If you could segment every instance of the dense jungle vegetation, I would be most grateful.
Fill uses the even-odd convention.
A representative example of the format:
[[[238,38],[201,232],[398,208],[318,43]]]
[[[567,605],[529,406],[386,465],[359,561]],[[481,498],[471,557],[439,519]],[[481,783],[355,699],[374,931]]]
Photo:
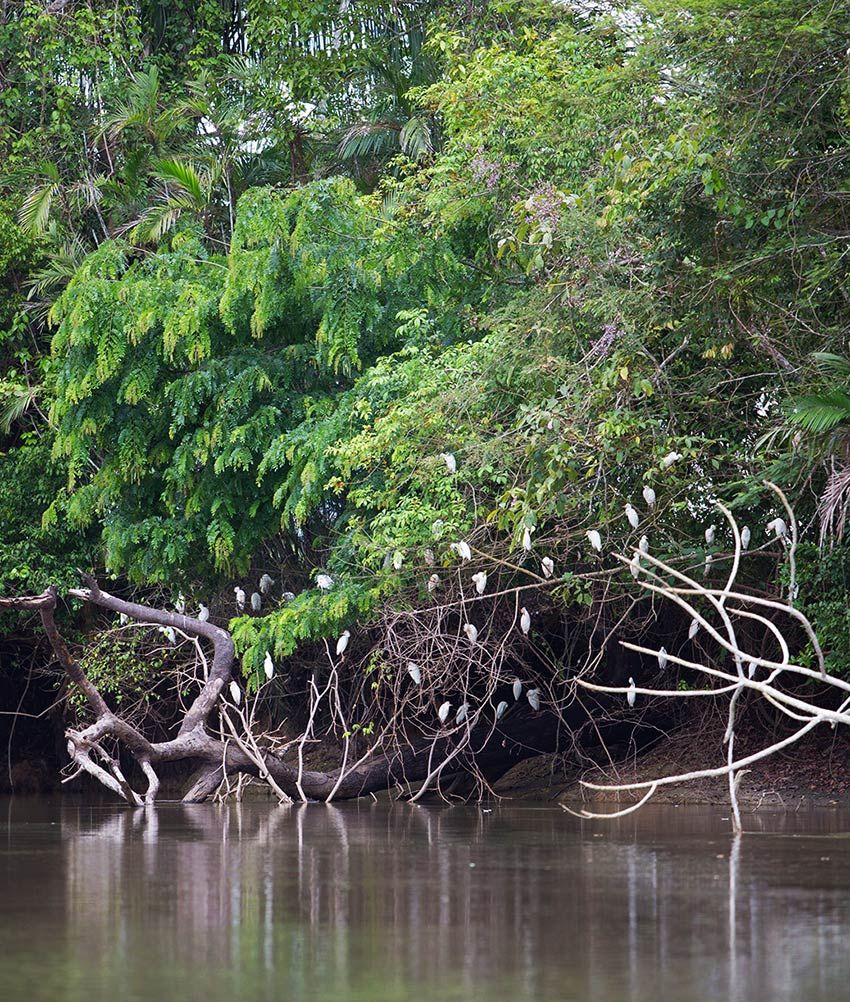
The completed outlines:
[[[742,576],[761,595],[781,595],[786,548],[765,526],[783,512],[764,479],[784,489],[800,522],[797,605],[814,621],[832,673],[847,675],[850,466],[850,9],[836,0],[697,0],[593,3],[540,0],[206,0],[132,3],[121,0],[19,0],[0,8],[0,437],[0,591],[7,595],[70,587],[83,567],[116,593],[161,606],[206,607],[234,636],[247,692],[263,686],[267,651],[276,665],[266,712],[274,723],[303,715],[309,677],[326,669],[340,634],[351,631],[338,713],[329,707],[327,727],[366,742],[377,732],[432,734],[439,705],[498,704],[516,676],[543,702],[523,740],[584,705],[570,681],[580,669],[614,681],[659,672],[624,655],[615,640],[653,636],[672,650],[687,642],[688,619],[639,597],[621,562],[644,532],[662,559],[722,583],[733,540],[714,500],[726,502],[753,538]],[[194,645],[84,614],[71,603],[65,619],[75,643],[87,636],[86,668],[112,698],[154,709],[164,667],[195,657]],[[39,631],[7,613],[1,691],[12,696]],[[636,530],[623,512],[630,503],[641,517]]]

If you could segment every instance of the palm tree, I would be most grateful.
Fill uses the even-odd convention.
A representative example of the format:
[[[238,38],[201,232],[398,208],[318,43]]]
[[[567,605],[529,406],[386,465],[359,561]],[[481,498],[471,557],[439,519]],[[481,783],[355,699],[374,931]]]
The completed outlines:
[[[798,430],[797,442],[808,445],[813,461],[826,463],[828,471],[827,480],[818,505],[820,520],[821,542],[831,533],[841,538],[845,530],[850,500],[850,391],[850,359],[830,353],[816,353],[813,358],[819,370],[832,384],[817,392],[799,397],[793,401],[789,419],[790,425]]]

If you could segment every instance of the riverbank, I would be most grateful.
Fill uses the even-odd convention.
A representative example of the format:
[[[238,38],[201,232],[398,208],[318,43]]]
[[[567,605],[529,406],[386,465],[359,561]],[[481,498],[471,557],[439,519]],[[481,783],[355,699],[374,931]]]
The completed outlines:
[[[616,761],[605,769],[577,771],[564,765],[562,756],[546,755],[519,764],[496,785],[496,793],[507,799],[559,801],[574,807],[620,803],[624,806],[639,798],[633,794],[589,790],[581,785],[581,780],[614,784],[641,782],[717,767],[725,762],[724,727],[719,720],[715,725],[701,725],[697,736],[691,727],[682,727],[647,751]],[[746,807],[770,806],[795,810],[805,806],[850,806],[850,739],[824,727],[788,750],[754,764],[743,777],[739,788],[739,802]],[[653,798],[658,803],[689,804],[728,804],[728,778],[722,776],[660,786]],[[752,727],[735,737],[738,757],[750,755],[779,738]]]

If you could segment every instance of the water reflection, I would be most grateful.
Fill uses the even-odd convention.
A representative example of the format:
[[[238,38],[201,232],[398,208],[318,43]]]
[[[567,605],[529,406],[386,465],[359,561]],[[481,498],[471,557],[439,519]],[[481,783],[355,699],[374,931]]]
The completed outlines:
[[[754,815],[746,825],[762,833],[732,840],[720,810],[658,808],[611,823],[580,823],[555,810],[503,807],[488,813],[466,808],[438,809],[410,805],[276,808],[251,803],[226,807],[167,805],[154,811],[17,801],[0,805],[0,998],[45,1000],[194,998],[215,1002],[220,999],[401,1000],[656,1000],[836,1000],[846,998],[850,965],[844,949],[850,918],[850,818],[837,812]]]

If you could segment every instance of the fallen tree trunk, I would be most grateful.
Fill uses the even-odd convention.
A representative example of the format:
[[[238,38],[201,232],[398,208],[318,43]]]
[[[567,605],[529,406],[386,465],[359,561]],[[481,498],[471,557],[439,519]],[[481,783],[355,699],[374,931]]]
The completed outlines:
[[[206,681],[182,718],[175,738],[154,743],[112,709],[69,651],[55,622],[57,590],[53,585],[39,596],[0,599],[0,607],[37,610],[54,652],[69,680],[81,690],[95,719],[87,728],[66,730],[67,750],[74,764],[135,807],[154,804],[160,787],[157,766],[182,761],[195,763],[200,769],[182,800],[199,803],[211,797],[228,775],[242,774],[268,779],[281,800],[315,800],[350,799],[393,787],[419,783],[418,797],[442,777],[471,766],[483,774],[498,775],[523,759],[555,749],[558,735],[558,722],[518,712],[511,721],[450,728],[446,734],[395,745],[385,753],[377,750],[351,767],[328,772],[302,770],[285,761],[282,755],[241,740],[223,741],[209,733],[209,720],[233,674],[237,654],[229,631],[192,617],[126,601],[102,590],[94,579],[84,574],[85,588],[70,590],[70,595],[135,620],[175,629],[212,644],[214,655]],[[104,740],[113,739],[135,760],[148,785],[143,794],[134,790],[121,770],[119,760],[104,747]]]

